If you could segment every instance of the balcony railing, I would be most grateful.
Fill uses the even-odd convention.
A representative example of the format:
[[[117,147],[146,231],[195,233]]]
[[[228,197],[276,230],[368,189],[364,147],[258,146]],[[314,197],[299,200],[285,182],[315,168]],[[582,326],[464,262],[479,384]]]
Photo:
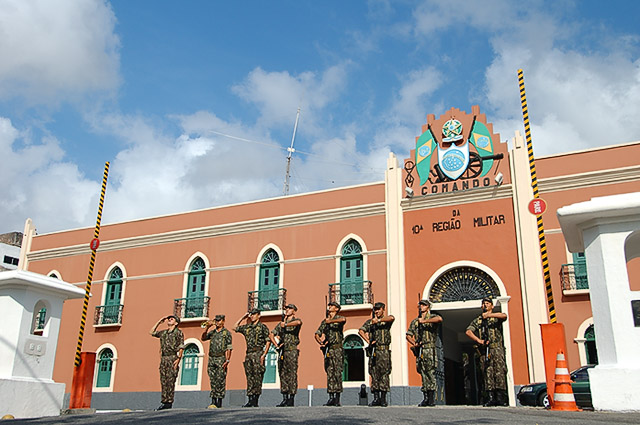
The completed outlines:
[[[174,304],[174,314],[182,319],[197,318],[208,317],[210,297],[206,296],[202,296],[198,297],[192,297],[175,299]]]
[[[283,310],[286,303],[286,289],[280,288],[281,289],[268,290],[252,291],[248,292],[248,311],[255,308],[259,309],[261,311],[270,311]]]
[[[589,289],[586,266],[582,264],[563,264],[560,271],[562,287],[563,290],[574,290]]]
[[[104,305],[96,307],[94,317],[94,325],[121,325],[122,321],[123,305]]]
[[[329,284],[329,302],[337,301],[341,305],[373,304],[372,281],[363,281],[361,282],[345,282]]]

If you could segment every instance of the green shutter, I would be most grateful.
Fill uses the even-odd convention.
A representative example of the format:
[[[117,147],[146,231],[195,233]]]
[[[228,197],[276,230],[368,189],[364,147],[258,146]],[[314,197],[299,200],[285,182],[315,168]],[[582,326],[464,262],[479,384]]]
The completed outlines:
[[[278,254],[272,249],[269,249],[263,256],[260,268],[258,303],[258,309],[265,311],[272,311],[278,309],[279,288],[279,275],[280,267]]]
[[[192,265],[188,277],[188,281],[185,317],[202,317],[204,314],[204,303],[206,274],[206,270],[204,262],[201,258],[197,258]]]
[[[181,368],[182,372],[180,384],[183,385],[197,385],[197,381],[199,370],[199,348],[194,344],[190,344],[184,349]]]
[[[265,359],[265,372],[263,380],[263,384],[270,383],[276,383],[277,363],[278,355],[273,346],[271,346]]]
[[[96,381],[96,387],[102,388],[109,387],[111,382],[111,376],[113,364],[113,351],[107,348],[101,351],[99,360],[98,365],[98,373]]]
[[[340,304],[348,305],[353,304],[363,304],[363,259],[361,253],[361,247],[359,243],[353,240],[349,240],[342,249],[341,267]]]
[[[123,273],[119,267],[115,267],[110,274],[107,284],[103,319],[102,324],[118,323],[119,319],[119,310],[121,303],[121,298],[123,279]]]

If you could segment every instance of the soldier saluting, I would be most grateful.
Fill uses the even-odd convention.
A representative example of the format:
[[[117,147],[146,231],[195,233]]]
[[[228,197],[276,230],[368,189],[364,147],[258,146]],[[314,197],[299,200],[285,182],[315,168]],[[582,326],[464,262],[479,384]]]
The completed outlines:
[[[435,397],[436,383],[435,372],[437,367],[436,340],[440,325],[443,320],[441,316],[430,312],[430,302],[427,300],[420,300],[418,304],[419,312],[419,316],[411,322],[408,330],[406,333],[406,339],[410,344],[412,350],[416,356],[416,364],[418,373],[420,373],[422,380],[422,386],[423,398],[422,402],[418,404],[418,407],[435,406]]]
[[[174,315],[169,315],[158,320],[154,326],[150,329],[150,335],[160,339],[161,362],[159,368],[161,384],[161,404],[156,410],[171,409],[174,400],[175,384],[179,369],[179,364],[183,354],[184,348],[184,337],[182,332],[178,327],[181,319]],[[167,329],[157,331],[158,326],[166,321],[167,325]]]
[[[482,309],[482,313],[469,324],[466,331],[466,335],[481,346],[482,360],[484,367],[484,386],[488,396],[483,406],[507,406],[508,402],[505,396],[506,390],[506,366],[504,349],[502,323],[508,318],[505,313],[497,312],[493,312],[493,301],[489,298],[484,298],[481,305]],[[481,332],[479,337],[475,334]]]
[[[285,306],[285,313],[282,321],[276,325],[269,337],[273,345],[276,347],[279,354],[278,359],[278,370],[280,378],[280,384],[283,400],[275,407],[293,407],[295,397],[298,387],[298,382],[297,375],[299,351],[298,346],[300,342],[299,334],[302,324],[301,319],[295,317],[298,308],[293,304],[289,304]],[[278,336],[278,341],[274,338]]]
[[[234,325],[234,331],[242,334],[245,337],[247,349],[245,359],[243,363],[247,382],[247,390],[248,402],[242,407],[258,407],[258,401],[262,391],[262,383],[265,371],[265,359],[271,344],[269,337],[269,330],[266,325],[260,322],[260,311],[257,309],[253,309],[249,312],[244,314]],[[243,320],[247,320],[244,325],[239,325]]]
[[[392,369],[390,348],[391,338],[391,334],[390,330],[395,318],[390,315],[385,315],[385,304],[381,302],[376,302],[373,307],[373,317],[367,320],[359,330],[359,335],[368,343],[369,366],[369,370],[372,380],[371,385],[371,389],[374,395],[374,399],[369,405],[370,407],[375,406],[388,407],[386,395],[390,390],[390,386],[389,377]]]
[[[224,328],[225,320],[225,315],[219,314],[214,317],[214,322],[209,321],[205,323],[205,328],[201,337],[202,341],[210,340],[208,364],[207,370],[210,380],[212,404],[218,408],[222,408],[222,401],[225,396],[226,390],[226,381],[228,366],[230,362],[232,349],[232,336],[228,329]],[[215,324],[213,331],[209,329]]]
[[[327,316],[321,323],[314,336],[316,340],[320,345],[325,353],[325,360],[324,364],[327,377],[327,391],[329,394],[329,399],[324,406],[340,406],[340,395],[343,390],[342,381],[343,363],[344,359],[343,344],[343,329],[346,322],[346,318],[337,314],[341,308],[337,302],[333,301],[328,304],[328,312]]]

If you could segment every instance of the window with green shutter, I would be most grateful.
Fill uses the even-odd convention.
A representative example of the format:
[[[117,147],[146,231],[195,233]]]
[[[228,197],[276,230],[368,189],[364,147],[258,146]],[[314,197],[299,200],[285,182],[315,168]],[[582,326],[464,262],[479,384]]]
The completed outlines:
[[[266,367],[264,376],[263,381],[264,384],[271,383],[276,383],[277,365],[278,355],[275,349],[271,346],[265,358],[265,367]]]
[[[596,347],[594,326],[590,325],[586,330],[584,335],[585,341],[585,347],[587,362],[587,364],[593,364],[597,365],[598,363],[597,349]]]
[[[119,267],[115,267],[110,274],[107,283],[102,324],[106,324],[119,323],[120,317],[119,318],[121,301],[123,281],[123,272]]]
[[[192,263],[188,277],[188,282],[186,300],[185,317],[202,317],[204,316],[206,269],[204,261],[198,257]]]
[[[362,304],[364,299],[363,296],[363,263],[362,250],[360,244],[351,238],[343,247],[340,268],[341,283],[340,288],[340,304],[346,305],[353,304]]]
[[[263,311],[278,310],[279,286],[280,268],[279,257],[275,250],[269,249],[263,256],[260,267],[260,271],[258,300],[258,308]]]
[[[182,385],[197,385],[199,369],[199,349],[197,345],[193,344],[189,344],[184,350],[183,355],[181,369],[182,373],[180,383]]]
[[[353,381],[359,382],[365,380],[365,363],[364,342],[358,335],[348,335],[345,339],[343,344],[344,352],[343,379],[344,382]]]
[[[111,383],[111,377],[113,366],[113,352],[110,348],[105,348],[100,352],[99,357],[98,366],[98,370],[96,382],[96,387],[102,388],[106,388],[110,387]]]

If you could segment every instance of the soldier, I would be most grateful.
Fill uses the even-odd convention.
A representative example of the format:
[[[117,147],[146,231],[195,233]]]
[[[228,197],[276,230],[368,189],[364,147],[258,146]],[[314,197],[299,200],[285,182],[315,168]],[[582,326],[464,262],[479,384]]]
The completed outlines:
[[[226,388],[226,379],[232,351],[232,334],[224,327],[225,321],[225,315],[219,314],[215,316],[213,323],[211,321],[207,322],[201,337],[202,341],[210,340],[208,366],[207,370],[210,380],[212,405],[214,405],[218,408],[222,408],[222,400],[225,396]],[[215,323],[215,328],[210,331],[210,329]]]
[[[325,357],[324,365],[327,376],[327,390],[329,394],[329,400],[323,405],[328,406],[340,406],[340,394],[343,390],[342,383],[342,377],[344,356],[343,349],[343,329],[346,322],[346,318],[337,314],[341,308],[337,302],[334,301],[329,303],[327,316],[321,323],[314,336],[316,340],[320,345]]]
[[[161,386],[161,405],[156,410],[171,409],[174,400],[175,384],[179,369],[179,364],[183,354],[184,348],[184,337],[182,331],[178,328],[180,321],[178,317],[173,315],[160,318],[149,332],[152,336],[160,339],[160,345],[161,359],[159,367]],[[168,328],[157,332],[158,326],[166,320]]]
[[[369,405],[370,407],[375,406],[388,407],[386,395],[390,390],[390,385],[389,378],[391,371],[391,354],[390,350],[391,336],[390,329],[395,319],[393,315],[385,316],[385,304],[381,302],[376,302],[373,307],[373,317],[367,320],[359,330],[359,335],[368,343],[367,352],[369,356],[369,370],[371,377],[371,387],[374,397],[373,401]]]
[[[297,375],[299,351],[297,347],[300,343],[299,334],[302,324],[300,319],[295,317],[298,308],[293,304],[289,304],[285,307],[285,311],[282,322],[278,323],[272,332],[269,336],[272,343],[277,349],[278,353],[278,369],[280,380],[281,392],[283,396],[283,400],[275,407],[293,407],[295,397],[298,387],[298,382]]]
[[[502,323],[507,320],[507,315],[504,313],[493,312],[493,301],[489,298],[482,299],[482,314],[473,320],[467,328],[466,335],[477,343],[481,349],[482,361],[484,368],[484,386],[487,396],[484,406],[508,406],[508,401],[506,395],[506,375],[507,371],[504,352]],[[476,336],[479,331],[480,337]]]
[[[242,407],[258,407],[258,401],[261,394],[263,377],[265,372],[265,359],[271,345],[269,338],[269,331],[266,325],[260,322],[260,311],[257,309],[253,309],[249,312],[244,314],[234,325],[234,331],[240,333],[245,337],[247,349],[244,362],[244,366],[247,383],[247,390],[248,402]],[[240,325],[241,322],[246,319],[246,324]]]
[[[436,383],[435,372],[437,368],[436,340],[440,325],[443,320],[441,316],[430,312],[430,302],[427,300],[420,300],[418,304],[419,312],[419,316],[411,322],[408,330],[406,333],[406,337],[416,358],[417,371],[421,374],[422,384],[423,400],[418,405],[418,407],[435,406],[435,397]]]

